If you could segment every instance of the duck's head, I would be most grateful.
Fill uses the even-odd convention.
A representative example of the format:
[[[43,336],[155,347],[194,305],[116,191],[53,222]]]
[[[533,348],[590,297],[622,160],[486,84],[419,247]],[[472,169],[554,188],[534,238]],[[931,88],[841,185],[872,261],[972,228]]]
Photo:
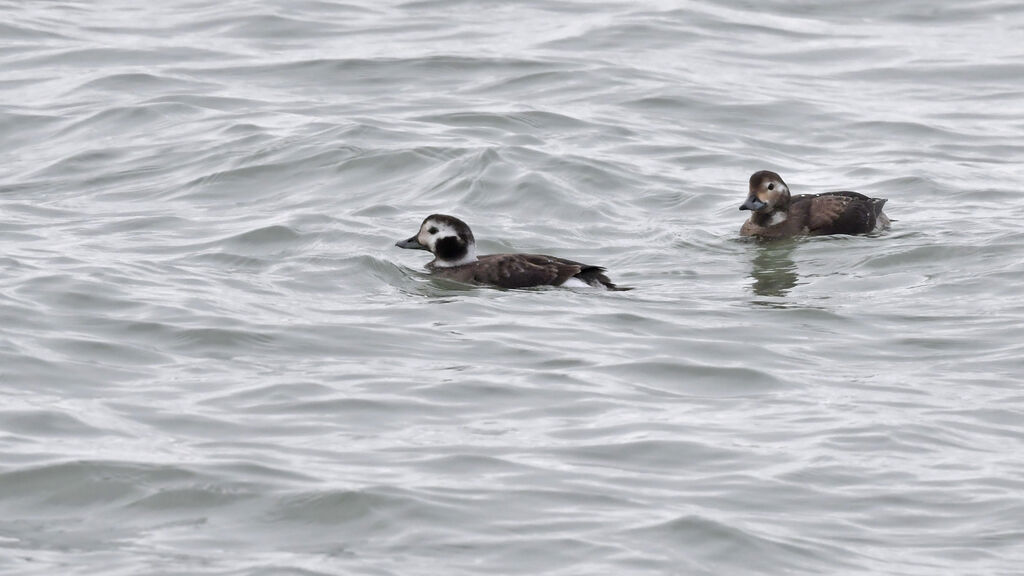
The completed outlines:
[[[447,267],[459,266],[477,261],[475,241],[474,237],[468,225],[459,219],[452,216],[440,214],[435,214],[428,217],[423,221],[417,234],[406,240],[396,242],[397,247],[411,249],[420,249],[430,251],[436,258],[434,262],[434,266]]]
[[[747,199],[738,209],[743,210],[749,210],[761,214],[769,214],[779,209],[786,209],[789,203],[790,195],[789,188],[777,173],[769,171],[758,171],[751,176],[749,182],[749,191]]]

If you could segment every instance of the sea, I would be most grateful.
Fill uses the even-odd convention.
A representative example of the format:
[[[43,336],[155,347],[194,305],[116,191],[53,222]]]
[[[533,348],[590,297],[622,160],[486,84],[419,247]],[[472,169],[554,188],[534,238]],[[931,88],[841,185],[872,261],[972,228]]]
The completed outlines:
[[[164,0],[0,0],[0,575],[588,576],[593,575],[1024,575],[1024,4],[1016,0],[760,0]],[[455,215],[471,225],[481,253],[536,252],[600,266],[627,291],[548,287],[510,290],[459,284],[429,275],[430,253],[396,248],[431,213]],[[888,200],[889,231],[761,242],[739,236],[749,176],[757,170],[776,170],[796,194],[848,189]]]

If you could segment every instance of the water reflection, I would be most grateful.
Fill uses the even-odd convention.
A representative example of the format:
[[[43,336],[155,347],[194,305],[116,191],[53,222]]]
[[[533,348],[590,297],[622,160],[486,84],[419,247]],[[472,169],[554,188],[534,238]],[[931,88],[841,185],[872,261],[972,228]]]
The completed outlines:
[[[796,265],[791,256],[796,245],[796,241],[786,240],[768,242],[758,242],[755,248],[756,252],[752,262],[751,278],[753,279],[752,290],[757,296],[778,297],[783,297],[795,286],[798,280]]]

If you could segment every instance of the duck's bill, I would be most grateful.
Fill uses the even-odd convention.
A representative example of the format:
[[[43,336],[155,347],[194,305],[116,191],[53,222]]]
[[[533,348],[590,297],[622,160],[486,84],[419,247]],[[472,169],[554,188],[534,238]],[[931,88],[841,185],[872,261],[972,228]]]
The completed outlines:
[[[739,207],[739,210],[746,210],[757,211],[765,207],[767,204],[754,196],[752,196],[747,198],[745,202]]]
[[[401,248],[410,249],[416,249],[429,250],[427,247],[419,243],[416,236],[414,236],[408,239],[396,242],[396,246]]]

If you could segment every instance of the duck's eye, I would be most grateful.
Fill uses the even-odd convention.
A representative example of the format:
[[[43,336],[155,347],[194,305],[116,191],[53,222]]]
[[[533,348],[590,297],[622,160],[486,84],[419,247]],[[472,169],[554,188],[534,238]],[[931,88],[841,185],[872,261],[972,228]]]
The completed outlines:
[[[438,231],[439,230],[435,227],[431,227],[428,231],[429,234],[433,235],[437,233]]]
[[[774,183],[769,183],[767,187],[770,190],[774,190]]]

